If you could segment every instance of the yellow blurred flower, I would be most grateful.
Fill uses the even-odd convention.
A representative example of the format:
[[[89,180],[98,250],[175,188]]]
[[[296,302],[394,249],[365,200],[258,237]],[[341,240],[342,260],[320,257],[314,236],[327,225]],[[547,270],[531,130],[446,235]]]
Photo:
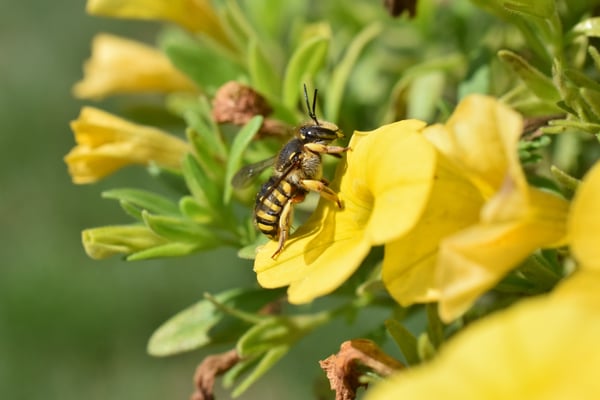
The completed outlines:
[[[84,107],[77,120],[72,121],[71,125],[77,144],[64,158],[74,183],[82,184],[94,182],[108,175],[125,166],[133,164],[149,165],[150,161],[169,168],[179,168],[183,158],[192,148],[184,141],[156,128],[135,124],[108,113],[92,107]]]
[[[178,24],[192,32],[203,33],[225,47],[232,48],[231,43],[221,23],[219,16],[209,0],[88,0],[86,9],[88,14],[120,18],[128,18],[152,20],[167,20]]]
[[[569,219],[569,237],[573,254],[578,261],[582,269],[600,270],[600,162],[597,162],[587,174],[577,191],[573,200],[572,210]]]
[[[134,41],[107,34],[97,34],[93,41],[92,48],[92,57],[84,64],[84,79],[74,86],[74,95],[79,98],[87,98],[100,99],[110,95],[127,93],[189,91],[197,90],[195,84],[175,68],[164,54],[153,48],[139,42]]]
[[[368,390],[366,400],[409,399],[525,399],[529,400],[570,399],[596,399],[600,390],[600,383],[597,372],[600,368],[600,352],[596,351],[600,330],[600,274],[596,271],[582,271],[565,280],[552,294],[524,301],[504,311],[499,312],[475,323],[459,333],[446,344],[434,360],[421,366],[402,371]]]
[[[508,273],[536,249],[558,244],[565,237],[568,202],[555,194],[528,186],[518,158],[517,145],[522,129],[522,119],[518,114],[490,97],[472,95],[463,100],[445,125],[437,125],[426,128],[424,133],[440,151],[439,164],[448,176],[435,185],[422,219],[411,232],[388,245],[383,267],[383,280],[393,297],[403,305],[419,302],[438,301],[442,320],[449,321],[465,312],[477,298],[497,284]]]
[[[304,303],[335,290],[356,270],[372,246],[382,245],[399,237],[411,229],[422,213],[434,181],[436,153],[434,148],[421,133],[426,123],[414,120],[408,120],[384,126],[371,132],[355,132],[349,145],[353,150],[347,154],[347,171],[342,164],[332,185],[335,190],[339,181],[339,195],[345,205],[342,211],[329,201],[321,201],[312,217],[290,237],[276,261],[270,258],[278,245],[272,240],[259,250],[254,265],[259,283],[264,287],[271,288],[289,285],[288,295],[290,303]]]

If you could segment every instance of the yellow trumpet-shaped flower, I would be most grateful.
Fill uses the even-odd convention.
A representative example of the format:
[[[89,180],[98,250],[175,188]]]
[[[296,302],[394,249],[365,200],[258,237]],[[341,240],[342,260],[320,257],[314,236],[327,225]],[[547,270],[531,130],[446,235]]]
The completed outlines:
[[[441,169],[448,172],[447,184],[435,184],[422,219],[411,232],[388,245],[383,267],[383,280],[393,297],[403,305],[419,302],[438,301],[440,315],[443,320],[450,321],[465,312],[477,298],[495,285],[512,269],[538,248],[552,246],[564,240],[568,202],[557,195],[528,185],[518,159],[517,146],[522,129],[522,119],[518,114],[490,97],[472,95],[462,101],[446,124],[428,127],[424,133],[438,149]]]
[[[151,161],[166,167],[179,168],[184,155],[191,151],[191,147],[184,141],[156,128],[135,124],[108,113],[92,107],[84,107],[77,120],[72,121],[71,125],[77,144],[64,158],[74,183],[82,184],[94,182],[108,175],[125,166],[133,164],[148,165]]]
[[[596,351],[600,328],[600,274],[596,271],[581,271],[561,283],[552,294],[528,300],[476,322],[459,333],[446,344],[435,359],[421,366],[402,371],[368,390],[366,400],[401,399],[474,399],[526,399],[530,400],[565,399],[596,399],[600,390],[600,381],[596,375],[600,365],[600,352]]]
[[[339,181],[339,195],[345,205],[342,211],[329,201],[322,200],[312,217],[290,237],[277,260],[270,259],[278,244],[272,241],[259,250],[254,267],[260,285],[271,288],[289,285],[288,295],[290,303],[304,303],[334,290],[346,280],[358,267],[372,246],[382,245],[399,237],[411,229],[421,216],[434,182],[436,153],[434,148],[421,133],[426,123],[414,120],[408,120],[384,126],[372,132],[355,132],[349,144],[352,149],[347,155],[347,168],[342,164],[332,185],[335,189]]]
[[[572,252],[580,264],[582,269],[600,270],[600,162],[597,162],[591,170],[587,173],[574,198],[568,226],[569,228],[569,236]]]
[[[231,43],[222,25],[219,17],[209,0],[88,0],[86,9],[88,14],[121,18],[128,18],[154,20],[167,20],[178,24],[192,32],[196,32],[205,34],[225,47],[231,47]]]
[[[153,48],[138,42],[107,34],[99,34],[94,38],[92,46],[92,57],[84,64],[84,79],[76,84],[73,89],[76,97],[85,98],[100,99],[110,95],[127,93],[189,91],[196,90],[195,84],[175,68],[164,54]]]

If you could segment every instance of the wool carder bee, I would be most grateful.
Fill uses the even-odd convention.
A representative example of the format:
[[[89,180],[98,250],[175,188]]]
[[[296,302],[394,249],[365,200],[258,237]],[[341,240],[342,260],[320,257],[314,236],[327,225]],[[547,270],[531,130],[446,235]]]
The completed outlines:
[[[234,176],[233,181],[234,186],[240,186],[249,178],[256,175],[269,166],[273,165],[273,175],[262,186],[256,197],[254,212],[254,220],[257,227],[261,232],[273,240],[278,240],[278,246],[271,258],[275,259],[283,249],[290,232],[294,204],[302,202],[309,191],[317,192],[326,199],[334,202],[341,209],[342,204],[336,193],[328,185],[328,181],[322,177],[322,154],[329,154],[339,157],[341,153],[348,151],[350,147],[334,146],[330,145],[331,142],[344,136],[338,126],[330,122],[318,120],[315,113],[317,93],[315,88],[311,107],[307,91],[304,84],[304,96],[310,120],[296,129],[295,136],[284,145],[276,157],[261,161],[244,167]]]

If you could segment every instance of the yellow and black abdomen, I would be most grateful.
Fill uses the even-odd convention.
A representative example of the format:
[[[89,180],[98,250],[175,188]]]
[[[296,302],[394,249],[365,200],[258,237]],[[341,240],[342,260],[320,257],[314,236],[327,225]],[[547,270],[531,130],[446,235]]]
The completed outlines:
[[[290,202],[297,202],[304,198],[306,192],[301,188],[296,185],[291,184],[285,180],[281,180],[273,176],[263,185],[256,198],[255,211],[255,221],[256,225],[261,232],[272,239],[277,239],[280,232],[280,220],[284,207]]]

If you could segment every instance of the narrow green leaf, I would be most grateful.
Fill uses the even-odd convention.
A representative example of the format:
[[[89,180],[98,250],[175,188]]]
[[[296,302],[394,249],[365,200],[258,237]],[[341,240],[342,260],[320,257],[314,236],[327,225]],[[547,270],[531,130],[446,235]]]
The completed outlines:
[[[388,331],[400,349],[406,360],[409,365],[417,365],[421,361],[418,354],[417,341],[416,337],[398,321],[391,319],[385,320],[385,325]]]
[[[185,196],[180,199],[179,204],[179,208],[182,214],[186,217],[190,219],[199,224],[210,224],[214,222],[215,216],[210,210],[205,207],[201,206],[193,197],[189,196]]]
[[[185,256],[199,251],[200,246],[195,243],[172,242],[146,249],[133,253],[126,257],[126,261],[137,261],[149,259],[179,257]]]
[[[590,109],[595,115],[597,120],[600,121],[600,91],[584,87],[580,88],[580,93],[582,97]]]
[[[592,58],[597,71],[600,71],[600,53],[596,48],[592,46],[588,46],[588,53]]]
[[[216,233],[214,229],[196,223],[188,219],[182,217],[154,215],[144,211],[142,215],[147,226],[158,235],[175,242],[194,243],[201,248],[210,248],[222,243]]]
[[[293,109],[296,107],[300,92],[300,88],[303,82],[314,75],[324,64],[326,59],[331,38],[330,36],[316,36],[305,41],[300,44],[291,57],[287,66],[285,73],[283,87],[283,102],[286,107]]]
[[[441,346],[445,339],[444,334],[444,326],[442,322],[439,317],[437,309],[437,303],[427,303],[426,306],[428,324],[427,328],[427,332],[432,345],[437,349]]]
[[[173,64],[178,69],[183,72],[202,88],[209,88],[213,90],[230,80],[234,79],[241,73],[241,69],[233,62],[222,53],[216,51],[212,48],[208,46],[204,46],[198,41],[194,39],[181,30],[171,29],[165,32],[160,39],[160,46]]]
[[[195,304],[181,311],[161,325],[152,335],[148,343],[147,348],[148,353],[153,356],[167,356],[193,350],[215,342],[216,338],[210,334],[210,330],[224,317],[223,313],[207,300],[201,300]],[[214,295],[220,302],[227,302],[245,292],[242,289],[236,288]]]
[[[204,96],[200,96],[195,103],[190,104],[190,107],[183,112],[183,117],[190,128],[194,135],[192,143],[193,143],[199,155],[205,153],[214,158],[225,158],[227,153],[226,147],[224,143],[219,129],[212,117],[212,107],[208,99]]]
[[[328,89],[324,107],[325,112],[325,116],[333,121],[337,121],[339,117],[339,113],[344,95],[344,89],[351,73],[362,51],[366,46],[370,42],[382,32],[383,28],[380,22],[375,22],[367,26],[360,32],[356,35],[350,44],[343,57],[337,65],[333,72]]]
[[[532,16],[542,18],[551,18],[556,11],[555,4],[555,0],[504,0],[503,3],[504,7],[511,11],[529,15]]]
[[[261,357],[249,357],[242,359],[234,366],[225,373],[222,377],[222,386],[226,389],[231,389],[237,379],[244,374],[248,372],[251,368],[256,366],[259,361],[260,361]]]
[[[519,76],[525,84],[536,96],[542,100],[552,102],[558,102],[560,99],[560,95],[552,80],[531,65],[522,57],[508,50],[502,50],[498,52],[499,58]]]
[[[114,189],[102,192],[102,196],[103,198],[120,200],[125,202],[129,205],[135,206],[140,210],[146,210],[152,213],[171,215],[178,215],[179,211],[177,205],[169,199],[165,197],[152,192],[136,189],[122,188],[124,189]]]
[[[248,145],[252,140],[262,125],[263,117],[259,115],[252,118],[237,134],[233,140],[227,161],[225,172],[225,177],[223,199],[224,204],[228,204],[230,201],[232,193],[232,189],[231,181],[234,175],[239,169],[241,167],[244,151]]]
[[[221,200],[220,189],[214,180],[202,169],[193,155],[188,155],[184,160],[182,168],[186,183],[191,193],[200,206],[212,210],[218,210],[222,204]]]
[[[242,394],[254,383],[270,369],[289,351],[289,347],[285,346],[278,346],[272,348],[263,356],[258,364],[254,369],[232,392],[232,397],[236,398]]]
[[[579,186],[580,181],[567,173],[556,166],[552,165],[550,171],[552,175],[562,188],[566,191],[569,196],[572,196],[576,191]]]
[[[281,89],[281,79],[277,78],[279,74],[276,71],[270,59],[266,57],[257,39],[252,39],[248,46],[248,70],[253,88],[268,98],[277,98]]]

